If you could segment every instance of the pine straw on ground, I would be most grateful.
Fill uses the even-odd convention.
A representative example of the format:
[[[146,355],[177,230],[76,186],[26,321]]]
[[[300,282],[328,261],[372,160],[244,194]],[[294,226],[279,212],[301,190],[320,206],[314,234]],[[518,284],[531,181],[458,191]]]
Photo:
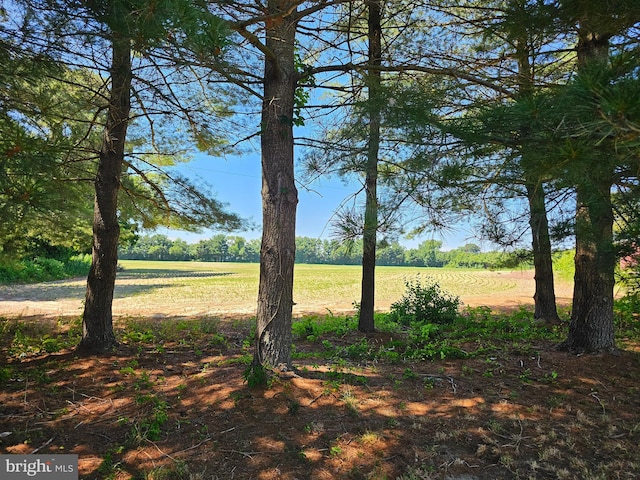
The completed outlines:
[[[316,342],[296,341],[296,371],[276,374],[267,389],[251,389],[243,379],[250,335],[249,322],[221,322],[217,331],[194,338],[177,338],[160,344],[129,338],[112,354],[80,359],[71,349],[51,354],[14,355],[7,344],[0,344],[2,389],[0,395],[0,454],[78,453],[81,479],[517,479],[632,479],[640,476],[640,344],[628,343],[618,355],[586,355],[578,357],[556,351],[552,342],[516,343],[474,358],[397,363],[327,360],[310,354],[322,349]],[[352,332],[332,342],[356,343],[360,337]],[[370,342],[389,343],[389,333],[370,336]],[[470,344],[463,347],[471,353],[478,345]]]

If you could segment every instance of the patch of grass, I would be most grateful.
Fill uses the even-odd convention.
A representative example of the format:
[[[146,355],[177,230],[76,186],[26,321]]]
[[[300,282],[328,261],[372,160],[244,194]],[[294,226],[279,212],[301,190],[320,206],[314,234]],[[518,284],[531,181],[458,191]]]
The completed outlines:
[[[8,354],[12,357],[23,358],[44,353],[55,353],[65,349],[72,349],[80,342],[81,328],[80,319],[66,320],[60,320],[55,323],[46,322],[15,320],[6,320],[0,323],[0,329],[4,343],[8,345]]]
[[[341,336],[353,331],[357,330],[358,321],[355,317],[349,316],[335,316],[331,313],[325,316],[316,316],[304,317],[303,319],[293,322],[292,327],[293,335],[298,338],[302,338],[311,341],[315,341],[324,335]]]

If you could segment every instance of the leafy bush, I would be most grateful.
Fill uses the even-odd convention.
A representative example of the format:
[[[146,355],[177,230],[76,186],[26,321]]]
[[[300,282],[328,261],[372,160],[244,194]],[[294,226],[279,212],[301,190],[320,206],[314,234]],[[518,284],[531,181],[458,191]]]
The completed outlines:
[[[435,324],[450,324],[457,318],[460,301],[459,297],[444,292],[436,281],[429,279],[423,281],[419,278],[405,281],[406,290],[404,296],[397,302],[391,304],[390,316],[392,320],[403,325],[409,325],[430,323]]]
[[[32,259],[14,260],[3,262],[0,266],[0,283],[37,282],[59,279],[71,276],[77,276],[86,275],[89,270],[91,259],[90,255],[74,256],[65,261],[50,258],[38,257]]]
[[[82,254],[80,255],[72,256],[65,263],[65,274],[68,276],[85,276],[88,274],[91,263],[91,254]]]

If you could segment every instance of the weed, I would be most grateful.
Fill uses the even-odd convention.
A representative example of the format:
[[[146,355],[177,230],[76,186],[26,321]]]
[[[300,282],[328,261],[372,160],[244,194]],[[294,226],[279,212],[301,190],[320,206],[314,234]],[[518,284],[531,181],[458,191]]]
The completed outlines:
[[[100,475],[100,477],[106,480],[114,479],[118,474],[121,470],[120,466],[121,462],[117,461],[113,458],[115,453],[116,453],[116,449],[111,449],[105,454],[101,463],[96,472]]]
[[[178,392],[178,398],[181,398],[182,396],[188,388],[188,387],[186,384],[182,383],[183,384],[179,384],[176,388]]]
[[[435,386],[436,383],[436,379],[432,377],[426,377],[423,382],[423,383],[425,390],[432,390]]]
[[[329,451],[331,456],[339,456],[343,451],[341,447],[336,445],[330,447],[330,451]]]
[[[137,374],[132,366],[127,366],[120,369],[120,372],[121,374],[126,376],[127,375],[135,376]]]
[[[41,344],[44,351],[48,353],[52,353],[59,352],[63,348],[62,344],[58,338],[52,337],[47,334],[43,338]]]
[[[403,373],[403,378],[407,380],[413,380],[417,378],[418,376],[414,371],[409,368],[406,368]]]
[[[267,371],[264,366],[254,361],[244,370],[243,375],[244,380],[250,388],[266,388],[270,385],[269,378]]]
[[[13,366],[2,366],[4,367],[0,367],[0,383],[4,383],[11,379],[14,375],[15,374],[15,370]]]
[[[154,343],[156,339],[154,332],[151,328],[139,330],[139,324],[129,323],[128,329],[123,332],[122,337],[122,341],[130,343]]]
[[[299,412],[301,404],[298,401],[294,399],[290,399],[287,405],[288,413],[292,415],[295,415]]]
[[[531,383],[531,370],[528,368],[524,370],[518,377],[523,383],[527,384]]]
[[[137,379],[135,380],[133,385],[135,390],[144,390],[149,389],[154,385],[150,378],[148,372],[143,371]]]
[[[306,339],[309,341],[315,341],[324,335],[330,334],[340,336],[357,329],[357,317],[347,316],[334,316],[331,312],[328,316],[314,316],[306,317],[293,323],[292,327],[293,335],[298,338]]]
[[[207,334],[211,334],[218,333],[219,328],[220,324],[220,320],[217,318],[205,317],[200,320],[199,328],[201,333]]]
[[[162,427],[168,419],[168,406],[167,402],[152,394],[148,395],[138,395],[135,400],[138,405],[143,405],[150,410],[148,416],[144,417],[138,424],[134,424],[133,429],[134,438],[138,440],[147,440],[156,441],[160,439]]]
[[[221,346],[226,347],[228,346],[228,342],[227,340],[222,334],[218,333],[212,333],[208,340],[208,345],[211,346]]]
[[[450,324],[457,318],[460,299],[442,291],[439,284],[433,279],[428,279],[423,282],[419,276],[415,279],[405,281],[405,294],[401,299],[391,305],[390,318],[400,324],[409,325],[413,323],[424,324]]]
[[[462,376],[471,376],[475,372],[473,368],[467,365],[463,365],[462,370]]]
[[[366,432],[361,435],[359,439],[360,443],[367,445],[367,444],[370,445],[376,443],[381,438],[379,434],[374,432],[369,431],[367,430]]]
[[[346,408],[349,415],[357,417],[360,413],[357,407],[357,400],[353,394],[352,390],[347,389],[342,396],[342,400],[344,403]]]

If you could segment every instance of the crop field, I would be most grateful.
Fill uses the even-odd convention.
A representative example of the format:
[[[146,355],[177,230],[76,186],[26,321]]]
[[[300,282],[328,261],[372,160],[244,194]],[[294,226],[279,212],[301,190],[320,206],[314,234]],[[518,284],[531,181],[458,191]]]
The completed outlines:
[[[113,314],[121,316],[147,315],[154,316],[250,316],[255,313],[258,288],[259,264],[192,262],[125,261],[119,262],[122,268],[117,277]],[[461,297],[463,304],[472,306],[485,305],[498,308],[510,308],[531,304],[534,291],[533,271],[527,270],[498,271],[407,267],[378,267],[376,282],[376,310],[385,311],[404,294],[406,280],[433,278],[445,292]],[[299,264],[295,270],[294,297],[294,315],[352,312],[360,296],[360,266],[315,265]],[[85,290],[85,278],[25,285],[0,286],[0,315],[75,315],[81,313]],[[572,284],[557,279],[556,290],[559,304],[567,304],[570,300]]]

